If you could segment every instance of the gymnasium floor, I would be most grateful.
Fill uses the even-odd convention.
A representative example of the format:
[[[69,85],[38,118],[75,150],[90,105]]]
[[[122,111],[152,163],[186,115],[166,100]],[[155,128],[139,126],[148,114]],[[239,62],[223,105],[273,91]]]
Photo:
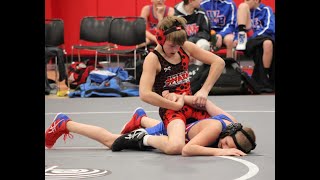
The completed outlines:
[[[243,124],[251,127],[255,130],[257,146],[248,156],[238,157],[231,156],[217,157],[200,156],[194,157],[186,157],[165,155],[156,150],[149,152],[133,151],[129,150],[118,152],[113,152],[99,143],[85,137],[75,134],[73,139],[67,139],[66,144],[61,136],[60,138],[52,149],[45,149],[45,171],[46,179],[83,179],[102,180],[109,179],[116,180],[129,179],[133,180],[144,179],[158,180],[167,179],[236,180],[270,180],[275,179],[275,95],[247,95],[243,96],[209,96],[210,100],[220,107],[236,117]],[[159,119],[158,112],[158,108],[147,104],[141,101],[138,97],[121,98],[53,98],[47,96],[45,103],[45,124],[44,131],[51,123],[56,113],[62,112],[68,115],[73,121],[100,126],[114,133],[119,132],[124,123],[131,118],[133,110],[137,107],[143,107],[146,111],[148,116]]]

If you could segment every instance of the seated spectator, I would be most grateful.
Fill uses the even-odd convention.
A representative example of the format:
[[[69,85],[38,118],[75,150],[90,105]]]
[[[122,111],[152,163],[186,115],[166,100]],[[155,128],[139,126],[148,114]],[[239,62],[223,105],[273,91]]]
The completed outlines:
[[[183,0],[183,1],[177,4],[174,9],[175,9],[175,16],[179,16],[184,18],[188,21],[187,22],[185,29],[187,33],[188,39],[188,41],[190,41],[194,43],[200,47],[201,48],[209,51],[210,49],[210,42],[209,44],[210,36],[210,27],[207,16],[206,16],[204,11],[198,8],[200,8],[200,4],[202,0]],[[193,59],[194,63],[194,64],[199,65],[204,64],[200,61]]]
[[[143,47],[147,45],[152,44],[156,45],[157,44],[156,35],[155,37],[156,27],[159,21],[160,21],[164,18],[163,17],[169,16],[173,16],[174,14],[174,9],[171,7],[167,6],[164,4],[165,0],[151,0],[152,4],[144,6],[141,11],[141,17],[145,18],[147,26],[146,35],[146,42],[142,44],[141,44],[137,47]]]
[[[217,39],[215,44],[216,48],[217,49],[221,48],[222,45],[225,45],[227,50],[226,57],[233,57],[233,43],[234,35],[236,20],[236,12],[237,10],[234,1],[230,0],[205,0],[201,3],[200,7],[204,9],[211,25],[211,29],[215,31]]]
[[[67,80],[67,73],[65,64],[64,53],[63,49],[62,49],[58,47],[52,47],[46,46],[45,49],[45,94],[48,95],[51,93],[49,92],[53,89],[50,86],[50,84],[47,75],[47,65],[52,58],[57,57],[58,75],[59,76],[58,81],[60,82],[64,80],[68,81]],[[57,81],[56,83],[58,83]]]
[[[274,75],[275,71],[274,64],[274,56],[275,34],[275,19],[274,14],[271,7],[265,5],[261,3],[261,0],[246,0],[245,2],[240,4],[238,8],[237,17],[237,25],[238,23],[234,44],[236,46],[236,50],[245,50],[246,55],[251,56],[255,64],[253,72],[252,77],[261,87],[263,92],[273,92],[275,83],[274,80]]]

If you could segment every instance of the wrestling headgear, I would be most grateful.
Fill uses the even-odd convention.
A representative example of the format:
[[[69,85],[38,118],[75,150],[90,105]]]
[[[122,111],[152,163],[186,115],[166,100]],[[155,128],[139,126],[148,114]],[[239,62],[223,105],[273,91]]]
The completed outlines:
[[[162,47],[166,40],[166,35],[170,33],[184,29],[184,28],[180,22],[176,20],[175,20],[174,24],[170,28],[163,30],[157,28],[156,33],[156,37],[158,42]]]
[[[222,132],[220,136],[220,138],[223,138],[227,136],[231,136],[232,137],[235,144],[238,149],[246,153],[249,153],[251,150],[255,149],[256,145],[256,144],[250,136],[246,131],[242,129],[242,125],[239,123],[231,123],[226,127],[225,131]],[[238,131],[241,131],[249,141],[251,143],[252,147],[250,150],[245,150],[239,145],[235,136]]]

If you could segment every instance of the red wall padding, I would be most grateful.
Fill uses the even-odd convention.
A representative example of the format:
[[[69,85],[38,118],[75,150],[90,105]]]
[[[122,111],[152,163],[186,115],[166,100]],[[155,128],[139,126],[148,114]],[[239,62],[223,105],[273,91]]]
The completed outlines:
[[[67,53],[70,54],[71,52],[71,46],[78,43],[79,41],[80,20],[85,16],[140,16],[141,9],[144,5],[151,4],[151,0],[120,0],[116,1],[112,0],[45,0],[45,18],[60,18],[64,21],[65,29],[65,45]],[[275,13],[275,0],[262,0],[262,4],[263,3],[272,7]],[[178,3],[182,0],[166,0],[166,5],[173,7]],[[235,0],[237,6],[244,0]],[[92,53],[90,52],[85,52],[85,51],[81,53]]]
[[[45,18],[52,18],[52,0],[46,0],[45,3]]]
[[[135,16],[136,14],[136,0],[97,0],[97,11],[98,15],[103,16]]]

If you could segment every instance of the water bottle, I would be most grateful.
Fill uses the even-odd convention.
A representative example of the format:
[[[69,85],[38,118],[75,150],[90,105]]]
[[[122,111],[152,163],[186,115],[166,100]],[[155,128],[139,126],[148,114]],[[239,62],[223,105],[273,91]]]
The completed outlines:
[[[215,47],[217,41],[216,32],[215,30],[211,30],[210,32],[211,40],[210,38],[211,44],[212,45],[210,46]]]
[[[210,33],[211,38],[210,39],[211,44],[211,48],[213,51],[214,52],[218,51],[220,48],[216,47],[217,38],[216,33],[216,31],[215,30],[211,30]]]

